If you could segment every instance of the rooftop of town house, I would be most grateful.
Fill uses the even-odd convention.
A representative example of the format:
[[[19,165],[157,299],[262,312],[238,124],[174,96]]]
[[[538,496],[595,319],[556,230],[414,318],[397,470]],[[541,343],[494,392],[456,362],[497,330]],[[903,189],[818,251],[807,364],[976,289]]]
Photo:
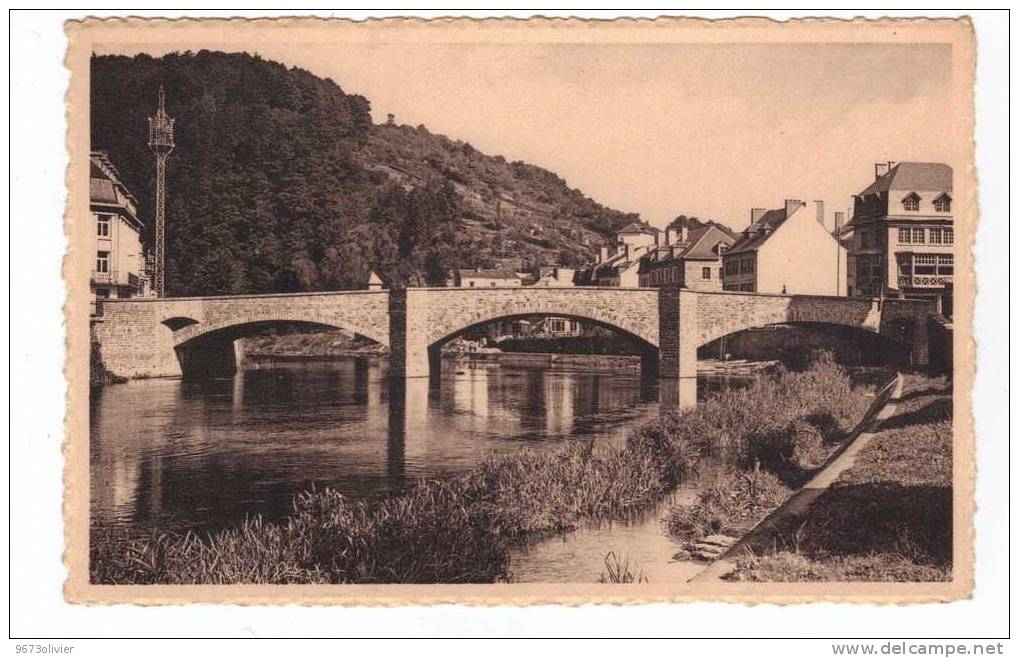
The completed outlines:
[[[463,269],[457,270],[461,279],[468,278],[500,279],[511,280],[519,279],[520,277],[517,272],[509,269],[490,269],[477,268],[473,269]]]
[[[857,196],[863,196],[882,193],[893,189],[910,191],[923,190],[945,192],[951,192],[953,184],[953,170],[949,165],[941,163],[925,162],[902,162],[898,163],[889,163],[888,172],[879,176],[865,189]]]
[[[648,225],[636,222],[634,222],[617,231],[617,235],[645,234],[652,235],[656,235],[659,233],[659,229]]]
[[[638,250],[627,251],[620,249],[610,256],[604,261],[595,265],[594,271],[601,275],[613,274],[626,269],[639,262],[646,252],[642,251],[638,254],[634,253]]]
[[[729,236],[735,238],[736,236],[730,228],[718,222],[711,220],[701,220],[696,217],[681,215],[668,224],[667,228],[678,229],[685,228],[690,231],[704,227],[713,226]]]
[[[717,249],[718,243],[723,242],[730,246],[735,239],[725,231],[714,225],[704,225],[688,232],[686,241],[675,243],[670,246],[662,244],[641,259],[641,270],[651,269],[659,263],[665,263],[681,259],[696,260],[716,260],[720,255]]]
[[[765,243],[778,227],[782,225],[788,218],[787,207],[768,210],[746,228],[736,240],[734,244],[726,251],[727,255],[746,252],[755,250]],[[806,205],[801,201],[795,201],[792,205],[794,211]]]
[[[137,203],[135,197],[120,180],[119,173],[106,153],[101,151],[92,151],[90,155],[90,199],[92,203],[120,204],[121,200],[116,193],[116,188],[120,187],[122,194],[133,203]]]

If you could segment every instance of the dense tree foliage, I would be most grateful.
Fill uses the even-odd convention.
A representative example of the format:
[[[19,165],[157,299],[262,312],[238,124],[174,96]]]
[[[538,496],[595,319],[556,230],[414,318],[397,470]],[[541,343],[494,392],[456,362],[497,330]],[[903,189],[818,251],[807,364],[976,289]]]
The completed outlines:
[[[486,266],[508,256],[523,257],[521,265],[556,264],[573,265],[590,258],[609,234],[635,217],[602,207],[566,185],[560,177],[537,167],[481,154],[468,144],[429,133],[422,127],[371,124],[369,101],[306,71],[247,55],[204,51],[153,57],[96,56],[91,63],[91,148],[107,151],[129,189],[138,197],[142,219],[152,220],[153,164],[147,145],[147,117],[155,112],[159,85],[165,86],[168,112],[176,121],[176,147],[167,168],[167,288],[173,295],[363,288],[372,270],[389,285],[443,285],[454,267]]]

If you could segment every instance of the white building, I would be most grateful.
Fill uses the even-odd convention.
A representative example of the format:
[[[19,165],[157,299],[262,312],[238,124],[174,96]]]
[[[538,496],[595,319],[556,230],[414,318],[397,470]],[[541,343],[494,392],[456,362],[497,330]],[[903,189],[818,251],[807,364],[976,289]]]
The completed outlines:
[[[639,270],[641,257],[655,249],[659,241],[659,229],[634,222],[617,232],[616,243],[612,251],[607,247],[602,247],[598,261],[582,278],[584,285],[619,287],[639,287]]]
[[[147,296],[149,292],[149,281],[146,271],[142,236],[144,225],[137,215],[137,200],[122,183],[115,168],[105,153],[92,151],[90,158],[90,222],[94,231],[94,265],[91,273],[90,284],[93,304],[98,300]]]
[[[752,208],[750,224],[723,255],[723,286],[725,290],[786,294],[847,295],[847,251],[834,235],[834,226],[829,226],[826,220],[823,202],[817,200],[813,211],[802,201],[788,198],[782,208],[768,210],[761,208]]]

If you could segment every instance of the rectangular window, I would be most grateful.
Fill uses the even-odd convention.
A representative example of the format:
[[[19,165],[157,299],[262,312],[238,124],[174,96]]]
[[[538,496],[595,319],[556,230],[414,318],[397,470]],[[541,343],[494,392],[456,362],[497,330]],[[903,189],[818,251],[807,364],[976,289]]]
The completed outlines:
[[[912,228],[912,242],[916,244],[921,244],[925,243],[925,228]]]
[[[942,232],[940,228],[930,228],[929,231],[929,244],[942,244]]]
[[[953,244],[954,238],[954,232],[952,228],[943,228],[942,231],[942,238],[944,244]]]
[[[100,237],[110,237],[110,230],[111,216],[107,214],[97,214],[97,235]]]
[[[97,251],[96,270],[99,273],[109,273],[109,259],[110,253],[107,251]]]
[[[934,207],[937,212],[949,212],[950,210],[951,201],[949,199],[942,197],[934,201]]]
[[[711,278],[711,268],[709,267],[703,267],[702,270],[702,280],[710,280]]]
[[[904,209],[907,211],[915,212],[919,210],[919,199],[915,197],[911,197],[904,200],[903,203]]]
[[[954,272],[954,258],[952,254],[939,254],[937,257],[937,273],[940,275],[952,275]]]
[[[911,244],[911,232],[910,228],[906,228],[900,227],[898,230],[898,242],[901,244]]]

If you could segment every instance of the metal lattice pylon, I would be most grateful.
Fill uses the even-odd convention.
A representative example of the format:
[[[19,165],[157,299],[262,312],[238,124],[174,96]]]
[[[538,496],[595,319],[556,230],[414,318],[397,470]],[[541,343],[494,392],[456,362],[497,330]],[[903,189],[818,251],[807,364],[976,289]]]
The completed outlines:
[[[155,157],[155,240],[154,249],[153,288],[157,296],[161,297],[165,296],[165,199],[166,195],[165,178],[166,162],[175,145],[174,138],[174,119],[168,117],[165,108],[165,94],[161,84],[159,91],[159,103],[156,115],[149,118],[149,139],[148,144]]]

